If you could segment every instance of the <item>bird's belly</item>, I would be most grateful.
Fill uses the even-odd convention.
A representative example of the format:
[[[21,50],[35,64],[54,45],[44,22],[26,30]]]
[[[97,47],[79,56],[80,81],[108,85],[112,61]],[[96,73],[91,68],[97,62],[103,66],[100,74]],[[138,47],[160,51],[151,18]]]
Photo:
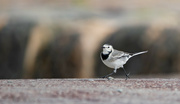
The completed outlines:
[[[104,63],[105,65],[111,68],[115,68],[119,69],[117,68],[123,67],[123,66],[126,62],[126,60],[124,60],[118,59],[112,62],[106,61],[104,61]]]

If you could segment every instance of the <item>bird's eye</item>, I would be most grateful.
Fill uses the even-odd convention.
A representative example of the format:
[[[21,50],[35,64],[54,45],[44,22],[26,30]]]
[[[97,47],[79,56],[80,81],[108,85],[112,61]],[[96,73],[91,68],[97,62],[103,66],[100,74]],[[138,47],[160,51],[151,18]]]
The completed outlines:
[[[110,48],[109,45],[108,48]]]

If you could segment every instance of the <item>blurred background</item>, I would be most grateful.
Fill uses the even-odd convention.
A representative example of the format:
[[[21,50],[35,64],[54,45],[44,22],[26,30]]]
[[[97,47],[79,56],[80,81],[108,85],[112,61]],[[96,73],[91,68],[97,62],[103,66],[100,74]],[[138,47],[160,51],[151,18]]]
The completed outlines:
[[[150,52],[133,58],[124,66],[126,70],[132,74],[129,76],[148,77],[179,77],[180,71],[180,6],[180,0],[120,0],[0,0],[0,79],[34,78],[94,78],[103,76],[113,71],[104,65],[101,61],[99,55],[102,49],[102,45],[105,43],[111,44],[116,49],[126,51],[132,53],[147,50]],[[114,76],[125,78],[123,70],[121,68]]]

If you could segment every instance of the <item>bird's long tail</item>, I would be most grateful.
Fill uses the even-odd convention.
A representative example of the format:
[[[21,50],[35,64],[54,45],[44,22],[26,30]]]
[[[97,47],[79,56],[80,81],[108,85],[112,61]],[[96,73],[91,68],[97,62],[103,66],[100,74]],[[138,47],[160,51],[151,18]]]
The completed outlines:
[[[142,54],[149,52],[147,51],[141,51],[143,52],[139,52],[131,54],[130,53],[131,57]]]

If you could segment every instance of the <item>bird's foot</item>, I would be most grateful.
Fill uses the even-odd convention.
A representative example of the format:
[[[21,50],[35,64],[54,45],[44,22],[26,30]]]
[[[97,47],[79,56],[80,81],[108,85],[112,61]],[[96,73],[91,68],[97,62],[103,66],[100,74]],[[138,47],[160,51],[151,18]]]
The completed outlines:
[[[109,74],[102,77],[103,78],[107,78],[113,74],[115,73],[113,72]]]
[[[107,77],[108,80],[114,80],[114,78],[112,77]]]
[[[104,76],[100,78],[107,78],[109,80],[113,80],[114,78],[110,76]]]
[[[113,74],[109,74],[102,77],[103,78],[107,78],[111,75]]]
[[[103,78],[107,78],[107,76],[102,76],[104,77],[100,77]]]
[[[125,80],[127,80],[129,78],[131,77],[129,77],[130,73],[128,74],[126,74],[126,79]]]

